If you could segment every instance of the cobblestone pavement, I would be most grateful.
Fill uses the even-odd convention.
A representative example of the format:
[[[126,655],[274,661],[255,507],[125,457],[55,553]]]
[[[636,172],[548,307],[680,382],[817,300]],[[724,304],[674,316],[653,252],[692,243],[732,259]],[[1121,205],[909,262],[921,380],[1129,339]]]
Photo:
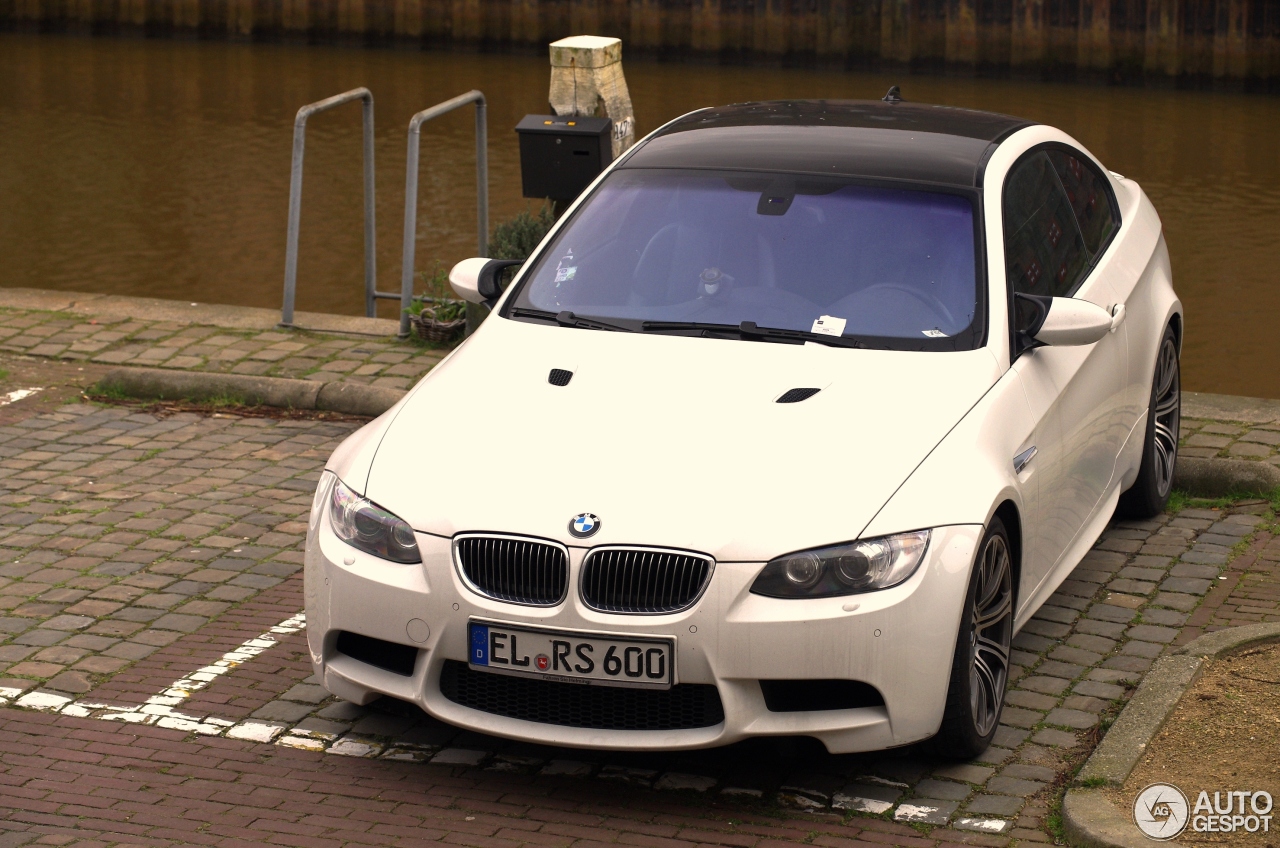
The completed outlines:
[[[210,326],[110,317],[92,318],[70,313],[0,309],[0,351],[57,359],[81,360],[108,365],[127,365],[325,380],[345,380],[407,390],[445,355],[445,351],[391,338],[357,338],[327,335],[297,330],[241,331]]]
[[[1217,457],[1235,459],[1264,461],[1280,467],[1280,421],[1262,424],[1250,424],[1234,422],[1200,420],[1183,418],[1180,451],[1184,456],[1203,458]]]
[[[178,414],[165,418],[75,402],[0,427],[0,846],[92,839],[83,844],[394,845],[439,841],[489,848],[531,844],[586,848],[605,843],[671,848],[717,845],[757,848],[798,841],[836,848],[883,843],[920,848],[962,843],[1002,848],[1016,842],[1051,842],[1050,819],[1062,784],[1157,656],[1206,629],[1280,617],[1280,549],[1269,504],[1259,501],[1217,510],[1189,509],[1148,522],[1117,522],[1015,641],[1014,676],[996,744],[972,763],[941,763],[915,748],[872,755],[831,756],[807,741],[755,741],[712,751],[657,755],[601,754],[522,745],[451,728],[404,704],[386,700],[361,708],[333,699],[312,680],[302,630],[301,547],[311,495],[325,457],[356,424]]]

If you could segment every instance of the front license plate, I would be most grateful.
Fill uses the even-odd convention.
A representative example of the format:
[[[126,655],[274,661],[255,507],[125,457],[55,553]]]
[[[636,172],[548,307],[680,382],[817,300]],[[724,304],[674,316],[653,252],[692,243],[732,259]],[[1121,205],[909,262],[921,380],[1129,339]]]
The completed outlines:
[[[469,624],[469,667],[479,670],[582,684],[669,689],[674,678],[674,659],[673,640],[662,638],[628,637],[511,626],[471,620]]]

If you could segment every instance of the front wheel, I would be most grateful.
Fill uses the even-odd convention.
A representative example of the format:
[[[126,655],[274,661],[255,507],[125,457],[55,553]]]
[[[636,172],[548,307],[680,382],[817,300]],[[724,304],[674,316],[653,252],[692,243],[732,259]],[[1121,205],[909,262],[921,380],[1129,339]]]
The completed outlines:
[[[1008,679],[1014,616],[1014,602],[1012,584],[1012,562],[1008,534],[1000,517],[993,517],[983,537],[968,588],[957,640],[944,715],[940,729],[932,744],[937,754],[956,759],[970,759],[989,747],[998,726]]]
[[[1117,511],[1124,518],[1149,518],[1163,512],[1171,491],[1177,458],[1180,423],[1180,366],[1176,337],[1170,325],[1165,331],[1160,346],[1153,378],[1140,471],[1132,487],[1121,495]]]

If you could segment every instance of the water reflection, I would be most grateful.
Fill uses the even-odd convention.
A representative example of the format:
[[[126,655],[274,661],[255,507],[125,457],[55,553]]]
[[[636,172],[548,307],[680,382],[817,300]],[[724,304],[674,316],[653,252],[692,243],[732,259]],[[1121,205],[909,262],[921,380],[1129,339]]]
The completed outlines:
[[[527,206],[519,194],[515,124],[525,113],[545,110],[549,66],[542,56],[477,55],[291,46],[0,35],[0,232],[0,285],[135,294],[272,307],[280,306],[292,117],[299,105],[361,84],[377,96],[378,246],[380,288],[397,288],[402,224],[405,128],[414,111],[475,87],[489,97],[493,218],[498,221]],[[1280,397],[1280,344],[1272,327],[1280,313],[1280,100],[1255,96],[1134,89],[626,61],[640,132],[696,107],[742,100],[781,97],[879,97],[891,82],[902,84],[907,98],[1006,112],[1060,126],[1078,138],[1113,169],[1139,180],[1156,204],[1168,234],[1177,286],[1188,310],[1184,381],[1187,389]],[[316,117],[309,126],[299,274],[299,308],[356,314],[362,310],[362,244],[358,106]],[[461,110],[423,128],[418,268],[469,256],[475,251],[472,117]]]

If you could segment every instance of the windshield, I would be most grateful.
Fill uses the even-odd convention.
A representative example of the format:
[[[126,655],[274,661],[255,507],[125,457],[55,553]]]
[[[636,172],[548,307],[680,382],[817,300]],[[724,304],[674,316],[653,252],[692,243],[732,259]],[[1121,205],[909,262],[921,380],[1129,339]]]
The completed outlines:
[[[529,310],[598,318],[626,329],[681,332],[670,323],[740,324],[866,339],[870,345],[910,349],[970,349],[980,340],[973,200],[960,194],[870,186],[841,179],[795,175],[678,170],[618,169],[597,189],[529,270],[503,314],[529,317]]]

